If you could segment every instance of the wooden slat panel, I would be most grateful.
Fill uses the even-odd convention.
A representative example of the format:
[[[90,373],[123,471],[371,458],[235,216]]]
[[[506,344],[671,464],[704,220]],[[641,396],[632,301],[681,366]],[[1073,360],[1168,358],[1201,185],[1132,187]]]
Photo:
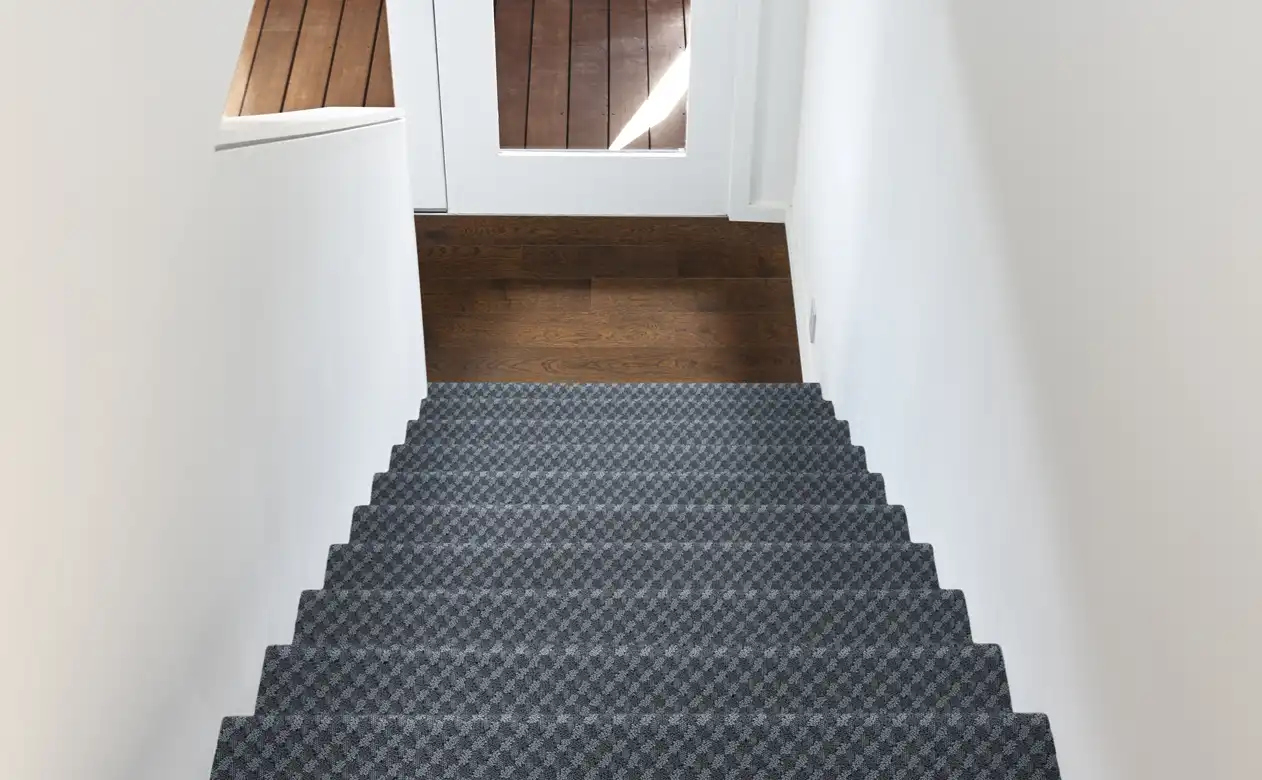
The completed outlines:
[[[294,56],[305,0],[270,0],[264,19],[254,63],[247,86],[241,112],[243,116],[279,112],[283,109],[285,93]]]
[[[473,216],[419,215],[415,218],[418,240],[423,244],[440,244],[486,246],[613,244],[693,244],[772,247],[786,245],[785,228],[781,224],[733,222],[721,217],[681,218],[597,217],[516,217],[512,218]]]
[[[656,312],[559,312],[536,311],[521,313],[508,313],[497,316],[437,314],[425,317],[426,345],[431,348],[555,347],[560,348],[670,348],[683,350],[719,347],[735,347],[765,351],[797,349],[796,327],[792,318],[769,317],[761,313],[700,312],[692,311]]]
[[[649,78],[650,88],[656,88],[670,67],[685,50],[684,16],[681,0],[646,0],[648,12],[649,46]],[[684,112],[686,102],[682,99],[671,111],[667,117],[650,131],[650,147],[656,149],[679,149],[684,147],[686,122]]]
[[[700,382],[801,382],[801,372],[798,349],[795,345],[788,349],[764,350],[733,348],[680,349],[666,348],[583,348],[575,349],[500,347],[472,351],[461,348],[426,348],[429,381],[649,382],[653,381]]]
[[[519,313],[537,311],[557,311],[582,312],[591,310],[591,280],[540,280],[497,279],[489,280],[452,279],[431,279],[423,284],[423,310],[428,317],[444,313],[483,314]]]
[[[647,22],[645,0],[610,0],[610,140],[618,136],[648,98],[648,75]],[[629,149],[648,149],[649,140],[646,134],[627,145]]]
[[[526,137],[526,147],[532,149],[563,149],[567,146],[571,7],[570,0],[535,0]]]
[[[345,0],[325,101],[326,106],[361,107],[365,105],[368,81],[371,65],[373,47],[383,0]]]
[[[794,308],[791,280],[785,279],[678,279],[600,278],[591,281],[590,303],[592,311],[637,311],[764,312],[787,313],[791,319]]]
[[[525,148],[528,93],[530,77],[531,24],[534,0],[497,0],[495,8],[498,93],[501,149],[518,149]]]
[[[387,9],[383,3],[373,54],[365,106],[380,107],[394,107],[394,101],[392,67],[387,16]]]
[[[323,106],[343,4],[344,0],[307,0],[307,6],[304,14],[284,104],[285,111],[315,108]]]
[[[255,0],[248,22],[242,46],[226,100],[224,112],[224,116],[238,116],[241,112],[247,86],[258,46],[268,0]]]
[[[574,0],[571,40],[571,70],[568,147],[572,149],[607,149],[610,143],[609,130],[609,0]]]

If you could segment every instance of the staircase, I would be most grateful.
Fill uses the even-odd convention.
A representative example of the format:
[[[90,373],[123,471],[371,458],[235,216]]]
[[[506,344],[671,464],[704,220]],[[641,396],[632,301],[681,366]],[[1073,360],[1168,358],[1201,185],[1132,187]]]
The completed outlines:
[[[372,505],[356,510],[349,544],[332,548],[323,589],[302,594],[293,645],[268,649],[254,717],[225,718],[213,770],[214,780],[443,780],[459,778],[775,778],[779,780],[1042,780],[1060,777],[1046,717],[1013,713],[1000,649],[972,643],[964,596],[939,587],[931,548],[910,542],[903,508],[886,505],[884,485],[814,385],[611,385],[435,384],[386,473],[374,478]]]

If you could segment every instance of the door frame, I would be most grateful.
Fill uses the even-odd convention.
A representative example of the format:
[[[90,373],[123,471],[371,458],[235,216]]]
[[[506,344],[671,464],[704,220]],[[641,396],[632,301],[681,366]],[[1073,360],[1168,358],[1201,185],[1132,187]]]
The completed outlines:
[[[730,185],[732,98],[731,75],[734,5],[728,0],[694,0],[692,7],[691,73],[685,150],[574,151],[568,150],[500,150],[493,3],[489,0],[433,0],[442,103],[449,213],[468,214],[540,214],[662,216],[726,215]]]

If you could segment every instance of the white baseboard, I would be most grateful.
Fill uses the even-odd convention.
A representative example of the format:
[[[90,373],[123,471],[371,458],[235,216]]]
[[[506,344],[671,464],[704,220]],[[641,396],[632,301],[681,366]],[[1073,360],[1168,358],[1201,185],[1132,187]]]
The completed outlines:
[[[782,203],[758,203],[747,205],[734,205],[730,207],[729,219],[733,221],[746,222],[785,223],[787,218],[788,206]]]

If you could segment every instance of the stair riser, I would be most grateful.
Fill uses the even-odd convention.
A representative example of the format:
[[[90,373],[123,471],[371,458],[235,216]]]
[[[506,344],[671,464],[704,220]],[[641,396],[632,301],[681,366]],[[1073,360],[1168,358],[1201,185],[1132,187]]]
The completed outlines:
[[[324,588],[342,590],[501,589],[592,589],[613,586],[638,589],[858,589],[928,589],[938,587],[932,549],[926,545],[870,546],[827,545],[666,545],[536,546],[335,546],[330,550]]]
[[[630,401],[645,400],[660,404],[711,402],[722,400],[744,401],[767,400],[822,401],[820,386],[816,384],[701,383],[622,383],[618,384],[548,383],[430,383],[427,401],[445,401],[451,399],[466,401],[475,400],[498,401],[504,399],[529,399],[589,401],[593,399]]]
[[[387,472],[374,478],[371,502],[397,504],[454,503],[496,504],[735,504],[773,501],[788,504],[886,504],[883,478],[878,474],[833,472],[803,473],[677,472]]]
[[[797,712],[1011,711],[1003,660],[994,645],[904,650],[797,651],[782,648],[770,653],[729,648],[726,652],[672,652],[582,648],[545,652],[533,647],[519,652],[403,652],[315,648],[271,648],[266,660],[255,713],[393,715],[419,715],[517,713],[598,714],[602,712]]]
[[[508,593],[492,591],[464,593],[402,592],[385,594],[306,592],[301,599],[294,643],[384,647],[426,644],[462,645],[585,644],[631,644],[649,640],[662,645],[727,645],[832,644],[836,645],[959,644],[972,643],[967,611],[962,594],[955,591],[922,591],[903,593],[850,593],[845,591],[669,594],[608,591],[598,592]]]
[[[547,506],[492,507],[457,505],[380,505],[356,508],[350,539],[351,543],[417,544],[422,543],[458,543],[745,542],[813,542],[894,543],[910,541],[904,508],[895,506],[829,507],[790,506],[770,507],[721,506],[631,507],[616,505],[591,507]]]
[[[214,780],[327,779],[334,774],[344,780],[467,780],[474,777],[530,777],[592,780],[625,777],[646,780],[685,780],[732,777],[789,780],[824,780],[831,777],[875,780],[1055,780],[1059,777],[1050,729],[1042,716],[1008,714],[888,717],[848,715],[783,718],[635,718],[562,721],[352,718],[321,721],[315,718],[226,718],[214,766]]]
[[[737,399],[708,402],[664,403],[649,399],[633,400],[611,398],[578,400],[508,399],[484,400],[446,399],[424,401],[419,412],[419,418],[425,420],[457,418],[592,420],[651,419],[723,419],[747,421],[780,420],[810,420],[828,422],[835,420],[831,404],[819,400]]]
[[[726,420],[704,420],[696,419],[672,421],[648,420],[586,421],[465,419],[461,420],[430,420],[409,423],[405,444],[428,443],[442,446],[483,445],[510,447],[521,445],[604,446],[704,445],[709,446],[808,446],[850,445],[849,430],[845,423],[801,422],[736,423]]]
[[[460,470],[489,471],[565,470],[605,471],[695,471],[699,470],[763,472],[772,471],[865,471],[867,466],[863,448],[851,446],[814,447],[698,447],[691,446],[655,447],[614,447],[525,445],[518,447],[472,446],[448,447],[426,444],[398,445],[393,448],[390,466],[391,471]]]

